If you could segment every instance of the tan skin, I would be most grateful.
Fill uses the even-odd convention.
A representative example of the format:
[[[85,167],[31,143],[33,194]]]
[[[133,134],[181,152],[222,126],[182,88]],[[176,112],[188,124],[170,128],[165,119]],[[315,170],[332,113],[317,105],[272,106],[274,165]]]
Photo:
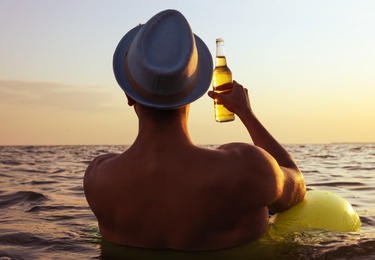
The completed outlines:
[[[187,129],[188,105],[178,110],[178,115],[167,123],[151,119],[146,114],[143,106],[128,98],[129,105],[133,106],[139,118],[139,132],[135,141],[123,154],[108,154],[97,157],[87,168],[84,179],[84,187],[87,200],[98,221],[101,234],[104,240],[118,244],[146,248],[156,248],[188,250],[209,250],[226,248],[245,244],[262,236],[267,231],[268,219],[268,209],[278,212],[286,210],[302,200],[306,191],[303,176],[290,154],[276,141],[262,125],[252,111],[246,89],[234,81],[234,89],[230,95],[220,95],[210,91],[208,95],[219,100],[239,117],[250,134],[254,144],[238,143],[225,144],[214,150],[197,147],[192,143]]]

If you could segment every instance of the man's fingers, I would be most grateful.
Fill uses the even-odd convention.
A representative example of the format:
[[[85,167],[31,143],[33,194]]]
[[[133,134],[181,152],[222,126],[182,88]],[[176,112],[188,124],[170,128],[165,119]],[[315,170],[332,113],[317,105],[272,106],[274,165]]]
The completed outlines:
[[[222,96],[224,96],[220,94],[213,91],[209,91],[207,94],[213,99],[215,99],[221,103],[222,99]]]

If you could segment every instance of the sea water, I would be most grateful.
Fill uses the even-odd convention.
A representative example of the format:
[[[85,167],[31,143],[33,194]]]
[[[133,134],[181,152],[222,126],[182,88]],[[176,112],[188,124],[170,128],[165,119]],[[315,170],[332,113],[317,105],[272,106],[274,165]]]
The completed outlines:
[[[111,152],[123,152],[128,146],[0,146],[0,259],[154,259],[222,259],[375,259],[375,144],[307,144],[305,145],[286,145],[287,150],[292,154],[303,172],[309,190],[327,190],[335,192],[349,201],[360,216],[362,224],[361,233],[320,232],[305,234],[296,234],[289,242],[271,241],[255,242],[248,245],[230,249],[211,252],[183,252],[163,250],[147,250],[111,245],[101,240],[96,220],[85,199],[82,184],[83,174],[90,161],[98,155]],[[208,145],[204,147],[211,149],[215,147]]]

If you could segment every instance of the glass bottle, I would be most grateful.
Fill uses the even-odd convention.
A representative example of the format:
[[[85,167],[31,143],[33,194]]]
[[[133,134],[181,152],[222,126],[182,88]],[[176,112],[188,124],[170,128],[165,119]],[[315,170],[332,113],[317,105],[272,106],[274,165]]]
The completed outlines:
[[[215,67],[212,78],[213,91],[218,93],[225,94],[232,92],[232,84],[225,84],[228,83],[232,83],[232,73],[227,65],[224,46],[224,39],[218,38],[216,41],[216,58]],[[226,122],[233,121],[235,118],[234,113],[230,111],[222,104],[215,99],[214,100],[214,108],[215,120],[218,122]]]

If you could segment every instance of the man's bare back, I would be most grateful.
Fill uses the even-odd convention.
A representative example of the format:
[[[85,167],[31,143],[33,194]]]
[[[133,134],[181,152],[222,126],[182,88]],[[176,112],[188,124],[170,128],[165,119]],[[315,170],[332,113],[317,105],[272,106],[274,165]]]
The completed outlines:
[[[276,198],[275,177],[270,164],[259,149],[245,144],[231,144],[213,151],[188,144],[182,145],[163,146],[162,150],[131,148],[120,155],[110,154],[99,157],[91,164],[86,173],[85,180],[86,196],[99,221],[100,231],[104,239],[114,243],[140,247],[157,248],[192,249],[198,250],[223,248],[243,244],[260,237],[266,232],[268,223],[268,206]],[[249,161],[242,161],[246,154]]]

